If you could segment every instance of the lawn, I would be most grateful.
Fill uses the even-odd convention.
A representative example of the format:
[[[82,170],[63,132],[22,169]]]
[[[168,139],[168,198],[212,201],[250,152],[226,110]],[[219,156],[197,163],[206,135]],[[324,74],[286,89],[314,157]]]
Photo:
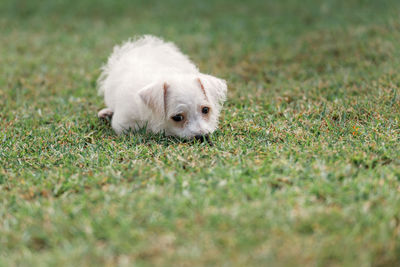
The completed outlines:
[[[59,0],[55,1],[1,0],[0,9],[0,266],[94,266],[98,265],[143,266],[209,266],[400,266],[400,1],[396,0],[281,0],[127,1]],[[98,121],[96,114],[105,105],[96,90],[96,79],[114,45],[139,34],[153,34],[174,42],[206,73],[210,73],[228,80],[228,98],[221,115],[219,128],[211,137],[213,144],[182,142],[174,138],[142,132],[117,137],[107,122]]]

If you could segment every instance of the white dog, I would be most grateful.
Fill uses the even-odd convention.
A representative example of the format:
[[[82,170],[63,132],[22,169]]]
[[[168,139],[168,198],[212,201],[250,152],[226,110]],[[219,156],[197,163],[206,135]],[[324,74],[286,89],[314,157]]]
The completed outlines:
[[[116,46],[106,65],[102,69],[102,73],[98,81],[99,93],[104,95],[105,103],[107,107],[98,113],[98,118],[112,117],[112,127],[116,133],[120,134],[129,130],[136,130],[143,127],[154,133],[163,131],[167,134],[189,139],[194,137],[199,138],[213,132],[218,124],[218,119],[222,105],[226,98],[227,86],[224,80],[208,75],[200,73],[197,67],[172,43],[167,43],[156,37],[147,35],[133,41],[129,41],[120,46]]]

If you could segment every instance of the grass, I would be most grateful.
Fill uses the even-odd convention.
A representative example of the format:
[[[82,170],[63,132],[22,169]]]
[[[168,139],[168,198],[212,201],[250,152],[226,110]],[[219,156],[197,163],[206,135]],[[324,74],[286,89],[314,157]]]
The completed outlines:
[[[163,1],[51,1],[3,0],[0,6],[0,266],[22,266],[165,265],[340,266],[395,266],[400,264],[400,3],[396,0],[370,1],[366,0],[202,1],[167,0]],[[104,105],[95,88],[100,67],[115,45],[137,34],[154,34],[173,41],[199,65],[202,71],[225,78],[229,84],[229,95],[221,117],[220,129],[211,137],[214,145],[182,143],[175,139],[141,132],[119,137],[114,135],[109,124],[99,121],[95,114]]]

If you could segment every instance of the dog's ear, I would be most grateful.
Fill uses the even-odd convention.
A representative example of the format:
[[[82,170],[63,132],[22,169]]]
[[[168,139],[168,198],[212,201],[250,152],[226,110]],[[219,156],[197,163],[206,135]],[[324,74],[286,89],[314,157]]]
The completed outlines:
[[[215,103],[219,106],[223,104],[223,103],[226,99],[227,89],[227,85],[225,80],[217,78],[213,76],[204,74],[201,74],[197,80],[199,84],[199,85],[206,97],[207,98],[211,98],[211,101]]]
[[[157,82],[149,85],[141,89],[138,93],[141,98],[146,105],[150,107],[153,111],[154,112],[158,114],[163,114],[161,115],[166,116],[167,112],[167,97],[169,85],[165,82],[161,83],[162,82]]]

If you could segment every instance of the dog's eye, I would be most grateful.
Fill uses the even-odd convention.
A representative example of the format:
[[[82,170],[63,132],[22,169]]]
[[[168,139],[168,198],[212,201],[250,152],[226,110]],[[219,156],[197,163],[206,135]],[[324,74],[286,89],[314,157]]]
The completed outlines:
[[[171,117],[174,121],[178,122],[183,120],[184,118],[185,117],[181,114],[177,114],[179,115],[176,115],[172,117]]]
[[[209,112],[209,108],[207,107],[203,107],[202,110],[203,115],[204,114],[208,114]]]

